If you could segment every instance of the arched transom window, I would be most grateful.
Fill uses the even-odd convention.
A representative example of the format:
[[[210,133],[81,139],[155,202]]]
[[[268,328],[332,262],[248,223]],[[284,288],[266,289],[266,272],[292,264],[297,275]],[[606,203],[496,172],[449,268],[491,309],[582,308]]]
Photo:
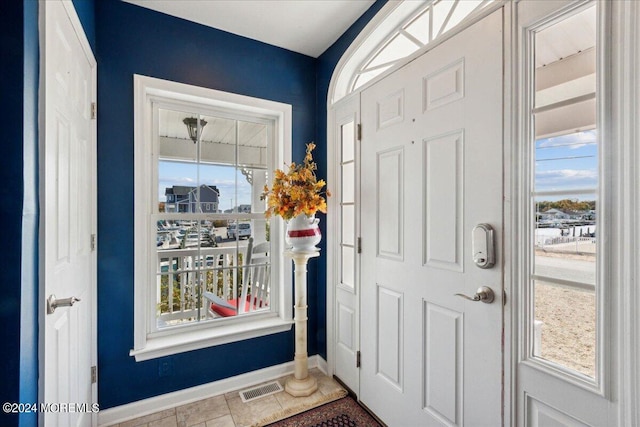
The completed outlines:
[[[346,61],[343,65],[335,82],[332,99],[333,103],[353,92],[415,52],[441,37],[466,19],[470,19],[495,0],[436,0],[427,2],[405,1],[391,5],[393,9],[381,21],[374,24],[375,28],[360,42],[356,41],[352,47],[356,49],[350,55],[345,55]]]

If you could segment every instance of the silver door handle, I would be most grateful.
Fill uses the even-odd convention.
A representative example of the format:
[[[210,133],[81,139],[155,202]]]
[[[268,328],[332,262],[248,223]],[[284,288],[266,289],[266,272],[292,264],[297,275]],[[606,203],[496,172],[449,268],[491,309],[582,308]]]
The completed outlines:
[[[60,307],[69,306],[73,306],[75,303],[80,301],[80,299],[73,296],[73,297],[61,299],[56,299],[55,295],[51,294],[47,300],[47,314],[51,314],[54,313],[56,308]]]
[[[459,293],[456,293],[455,296],[459,296],[468,300],[473,301],[480,301],[484,303],[491,303],[495,300],[495,295],[492,289],[486,286],[481,286],[483,287],[478,288],[475,295],[472,297]]]

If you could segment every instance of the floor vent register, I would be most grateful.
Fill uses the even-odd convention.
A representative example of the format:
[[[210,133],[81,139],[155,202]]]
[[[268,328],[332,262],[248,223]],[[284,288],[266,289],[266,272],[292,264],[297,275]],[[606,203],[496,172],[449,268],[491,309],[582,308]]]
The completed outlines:
[[[243,403],[249,402],[266,396],[280,392],[284,390],[278,381],[274,381],[264,384],[241,391],[239,393]]]

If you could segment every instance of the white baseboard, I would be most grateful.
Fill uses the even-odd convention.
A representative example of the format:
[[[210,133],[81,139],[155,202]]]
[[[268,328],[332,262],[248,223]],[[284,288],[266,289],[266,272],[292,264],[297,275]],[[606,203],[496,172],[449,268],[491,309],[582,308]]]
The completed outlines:
[[[123,422],[157,412],[229,392],[242,389],[252,385],[272,380],[287,375],[294,374],[294,362],[292,361],[217,381],[165,394],[100,411],[98,415],[98,426],[108,426]],[[326,374],[327,370],[327,363],[320,355],[309,356],[308,363],[309,368],[317,368]]]
[[[309,358],[309,365],[308,363],[309,368],[317,368],[326,375],[328,375],[328,362],[323,358],[318,355],[314,355]],[[312,363],[311,358],[315,359]]]

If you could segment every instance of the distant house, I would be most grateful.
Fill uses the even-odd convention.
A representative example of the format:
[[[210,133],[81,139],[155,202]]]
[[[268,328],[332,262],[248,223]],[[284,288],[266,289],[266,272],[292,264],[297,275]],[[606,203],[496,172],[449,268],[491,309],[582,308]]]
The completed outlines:
[[[570,215],[567,213],[563,211],[558,209],[552,208],[542,213],[542,219],[545,220],[556,220],[569,219]]]
[[[180,205],[184,200],[188,199],[188,193],[195,187],[179,186],[173,186],[165,189],[165,195],[166,199],[165,206],[165,212],[186,212],[186,210],[180,210]],[[187,207],[183,205],[185,209]]]
[[[595,220],[595,210],[580,211],[566,210],[562,210],[553,208],[543,212],[537,214],[540,219],[544,221],[574,220],[580,221],[581,220]]]
[[[235,207],[235,208],[227,209],[223,212],[226,213],[251,213],[251,205],[249,204],[243,204],[241,205]]]
[[[194,213],[198,212],[207,213],[218,213],[220,193],[216,186],[203,185],[199,187],[183,186],[166,187],[165,192],[166,201],[165,204],[165,212]]]

